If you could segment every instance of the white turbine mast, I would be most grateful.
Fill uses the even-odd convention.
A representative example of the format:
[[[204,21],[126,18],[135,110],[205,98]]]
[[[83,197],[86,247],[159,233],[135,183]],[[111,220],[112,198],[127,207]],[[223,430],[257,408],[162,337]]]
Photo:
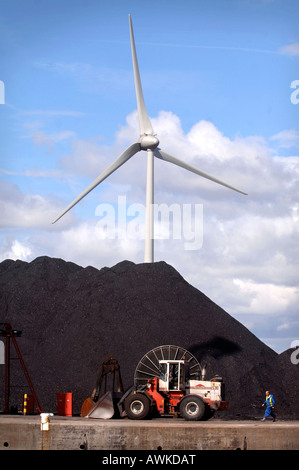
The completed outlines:
[[[145,264],[154,262],[154,225],[153,216],[154,194],[154,157],[172,163],[198,175],[245,195],[248,195],[244,191],[240,190],[189,164],[178,159],[162,150],[158,147],[159,141],[153,132],[152,125],[145,106],[139,71],[134,38],[131,16],[129,14],[129,21],[131,45],[137,105],[140,135],[140,139],[127,148],[118,159],[94,180],[74,201],[70,203],[60,215],[55,219],[53,223],[57,222],[66,213],[90,192],[103,181],[138,152],[142,150],[147,152],[147,168],[146,191],[146,225],[144,259]]]

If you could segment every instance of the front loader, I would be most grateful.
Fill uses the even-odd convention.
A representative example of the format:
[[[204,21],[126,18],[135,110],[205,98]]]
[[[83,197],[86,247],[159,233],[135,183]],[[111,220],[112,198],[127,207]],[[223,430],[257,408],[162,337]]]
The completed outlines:
[[[181,417],[185,419],[194,421],[208,419],[213,416],[215,411],[226,409],[228,405],[224,400],[224,385],[221,377],[216,376],[210,380],[205,380],[206,369],[201,367],[195,357],[185,349],[177,346],[165,345],[152,349],[140,361],[135,371],[134,385],[124,393],[117,403],[117,409],[119,416],[137,420],[146,419],[156,416]],[[86,416],[89,417],[105,417],[103,412],[102,416]],[[109,417],[113,416],[112,409]]]

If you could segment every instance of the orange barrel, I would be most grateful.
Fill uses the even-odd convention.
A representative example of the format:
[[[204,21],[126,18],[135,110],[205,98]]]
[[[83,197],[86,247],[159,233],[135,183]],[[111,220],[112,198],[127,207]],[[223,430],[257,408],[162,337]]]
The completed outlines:
[[[72,416],[73,412],[73,406],[72,393],[57,393],[57,415],[62,416]]]

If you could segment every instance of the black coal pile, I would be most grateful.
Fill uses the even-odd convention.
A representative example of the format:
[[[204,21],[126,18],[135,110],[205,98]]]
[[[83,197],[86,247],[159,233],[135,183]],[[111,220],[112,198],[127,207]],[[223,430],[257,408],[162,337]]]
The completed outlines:
[[[0,322],[9,322],[14,329],[22,330],[22,335],[17,341],[44,412],[57,412],[57,393],[73,392],[73,414],[79,414],[84,400],[90,396],[103,361],[113,354],[118,361],[125,390],[132,385],[136,366],[145,353],[158,346],[167,344],[180,346],[190,351],[202,365],[207,364],[207,378],[211,378],[217,374],[223,377],[226,385],[226,398],[229,402],[229,410],[216,416],[230,419],[259,418],[264,414],[260,404],[264,401],[265,390],[270,389],[277,402],[277,414],[280,418],[299,419],[298,383],[299,369],[290,362],[290,354],[279,355],[264,344],[242,325],[198,290],[187,283],[175,269],[163,262],[139,264],[124,261],[111,268],[96,269],[92,267],[83,268],[75,264],[58,259],[40,257],[30,263],[19,261],[5,260],[0,265]],[[11,361],[11,388],[10,403],[21,408],[23,393],[31,392],[22,388],[14,388],[15,385],[27,385],[19,361]],[[4,365],[0,365],[0,409],[4,410]]]

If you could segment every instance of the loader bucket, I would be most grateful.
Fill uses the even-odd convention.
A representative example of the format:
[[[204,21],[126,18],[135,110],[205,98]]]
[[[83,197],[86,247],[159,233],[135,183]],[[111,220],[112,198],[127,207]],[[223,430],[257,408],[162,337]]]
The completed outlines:
[[[105,419],[109,419],[112,418],[115,412],[112,394],[111,392],[108,392],[102,396],[94,405],[91,409],[85,416],[87,418]]]
[[[84,402],[81,409],[81,413],[80,415],[81,417],[85,417],[94,406],[95,405],[95,401],[90,397],[88,397]]]

